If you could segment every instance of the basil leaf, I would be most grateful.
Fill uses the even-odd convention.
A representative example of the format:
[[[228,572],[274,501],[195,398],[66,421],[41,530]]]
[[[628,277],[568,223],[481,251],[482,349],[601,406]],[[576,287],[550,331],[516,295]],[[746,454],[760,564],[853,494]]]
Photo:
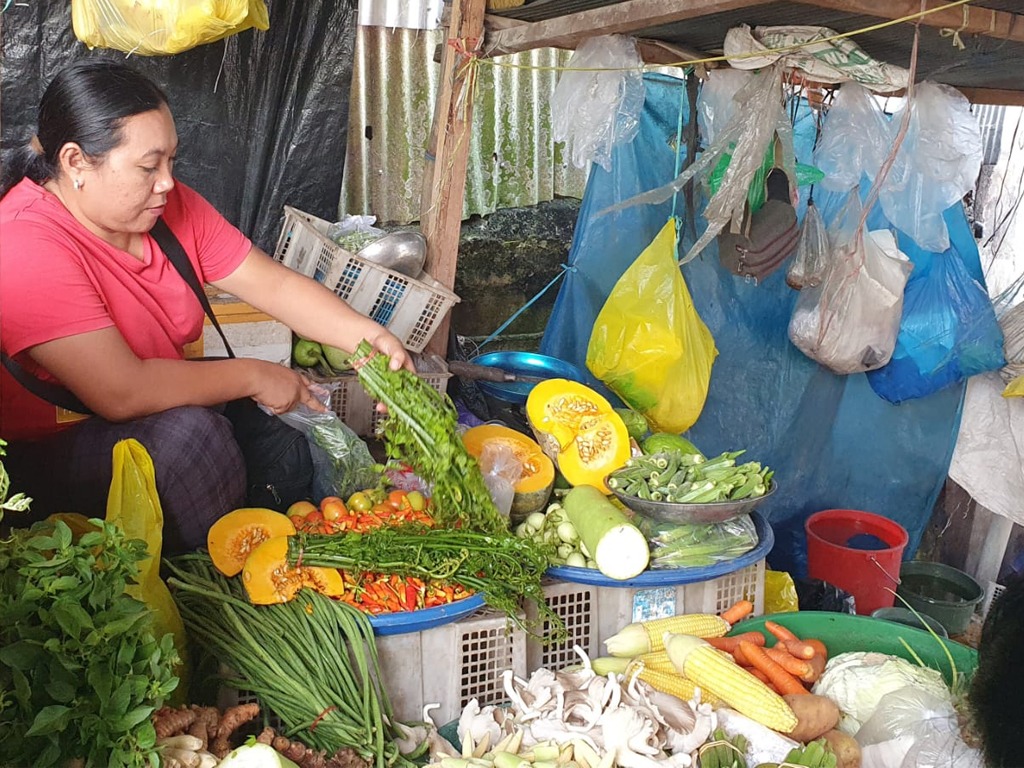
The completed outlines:
[[[64,731],[70,719],[71,709],[63,705],[49,705],[44,707],[38,712],[25,736],[30,737],[45,733]]]

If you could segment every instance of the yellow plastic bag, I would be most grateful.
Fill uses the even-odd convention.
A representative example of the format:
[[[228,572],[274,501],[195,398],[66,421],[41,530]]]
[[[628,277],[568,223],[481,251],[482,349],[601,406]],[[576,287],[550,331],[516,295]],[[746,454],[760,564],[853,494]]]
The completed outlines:
[[[262,30],[269,29],[269,16],[265,0],[72,0],[72,22],[76,37],[90,48],[110,48],[138,55],[171,55],[213,42],[253,27]]]
[[[662,230],[620,278],[597,317],[587,350],[586,362],[590,371],[628,404],[645,415],[656,430],[673,433],[685,431],[697,421],[706,400],[713,362],[718,353],[710,331],[698,315],[675,257],[676,227],[671,217]]]
[[[766,614],[799,611],[799,602],[795,584],[790,573],[768,570],[765,573],[765,585],[764,608]]]
[[[1024,375],[1017,377],[1010,382],[1001,395],[1006,398],[1015,397],[1024,397]]]
[[[168,588],[160,576],[163,518],[162,509],[156,487],[154,464],[144,446],[136,440],[128,439],[117,442],[113,449],[113,475],[107,499],[106,521],[119,526],[129,538],[143,539],[151,556],[139,563],[138,584],[128,586],[126,592],[149,606],[154,612],[154,633],[158,638],[170,632],[182,663],[176,671],[181,681],[176,689],[179,694],[187,693],[187,641],[181,617]]]

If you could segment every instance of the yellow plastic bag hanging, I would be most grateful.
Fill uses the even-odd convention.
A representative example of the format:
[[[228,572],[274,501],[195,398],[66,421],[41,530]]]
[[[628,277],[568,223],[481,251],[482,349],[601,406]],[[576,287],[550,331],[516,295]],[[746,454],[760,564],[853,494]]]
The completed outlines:
[[[199,45],[208,44],[253,27],[262,30],[269,29],[269,16],[265,0],[72,0],[72,22],[76,37],[90,48],[110,48],[138,55],[168,55],[183,52]]]
[[[129,538],[143,539],[151,556],[139,563],[138,584],[128,586],[125,592],[150,606],[154,613],[154,633],[158,638],[168,633],[173,634],[175,647],[183,662],[176,672],[181,680],[177,688],[178,695],[188,691],[187,641],[182,620],[168,588],[160,576],[163,518],[162,509],[156,487],[154,464],[144,446],[136,440],[128,439],[117,442],[113,449],[113,475],[107,499],[106,521],[119,526]]]
[[[765,575],[764,610],[766,614],[799,611],[799,600],[794,581],[789,572],[766,570]]]
[[[596,320],[588,346],[586,362],[590,371],[628,404],[645,415],[656,430],[673,433],[685,431],[697,421],[706,400],[713,362],[718,353],[710,332],[697,313],[675,256],[676,230],[674,218],[670,218],[659,234],[619,279]]]
[[[1006,398],[1015,397],[1024,397],[1024,375],[1017,377],[1009,383],[1002,394],[1002,396]]]

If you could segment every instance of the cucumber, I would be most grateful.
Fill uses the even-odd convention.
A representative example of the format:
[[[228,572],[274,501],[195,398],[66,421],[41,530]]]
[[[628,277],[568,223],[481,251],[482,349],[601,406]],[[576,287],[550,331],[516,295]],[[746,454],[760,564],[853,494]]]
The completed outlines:
[[[563,500],[563,508],[579,535],[586,552],[591,554],[600,572],[611,579],[622,580],[633,578],[648,567],[650,555],[647,539],[639,529],[594,486],[579,485],[568,492]]]

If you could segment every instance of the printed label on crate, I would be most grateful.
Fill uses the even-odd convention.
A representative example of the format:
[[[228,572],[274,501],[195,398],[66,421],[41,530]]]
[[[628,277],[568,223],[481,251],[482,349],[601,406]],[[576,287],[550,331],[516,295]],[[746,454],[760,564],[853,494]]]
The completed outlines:
[[[640,589],[633,595],[632,616],[633,623],[674,616],[676,612],[676,587],[660,587],[662,588]]]

